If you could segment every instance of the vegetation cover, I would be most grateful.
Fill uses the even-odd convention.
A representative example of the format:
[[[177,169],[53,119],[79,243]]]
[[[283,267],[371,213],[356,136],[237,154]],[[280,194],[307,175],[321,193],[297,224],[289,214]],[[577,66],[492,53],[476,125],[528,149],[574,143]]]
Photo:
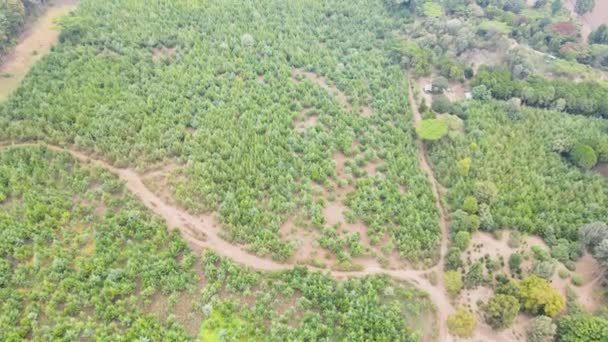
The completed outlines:
[[[355,279],[339,282],[329,276],[299,268],[279,273],[259,273],[237,265],[210,252],[204,252],[202,256],[192,252],[177,233],[169,233],[165,225],[147,211],[124,187],[118,179],[104,170],[79,164],[66,153],[56,153],[44,147],[17,147],[0,152],[0,189],[4,196],[0,204],[0,300],[0,340],[7,341],[28,338],[44,340],[65,339],[75,340],[92,338],[106,340],[191,340],[198,336],[201,320],[203,337],[238,339],[242,337],[273,341],[298,340],[368,340],[415,341],[421,336],[410,329],[418,317],[430,314],[430,302],[419,292],[383,276]]]
[[[350,184],[356,185],[348,201],[351,216],[366,223],[373,242],[387,237],[404,258],[416,261],[434,258],[439,241],[438,215],[428,183],[418,164],[406,94],[408,88],[400,65],[394,61],[386,38],[408,18],[394,15],[379,1],[289,1],[268,1],[246,4],[241,1],[181,1],[146,3],[139,1],[83,1],[75,11],[62,21],[61,43],[32,70],[19,90],[0,108],[0,139],[37,140],[75,145],[80,150],[101,155],[118,166],[144,166],[173,160],[181,164],[172,177],[171,190],[178,202],[194,212],[218,212],[228,240],[245,244],[256,253],[284,260],[293,255],[294,241],[281,240],[280,229],[293,216],[304,226],[322,231],[327,226],[320,214],[331,193]],[[339,152],[349,157],[346,177],[339,177],[333,155]],[[381,160],[381,174],[374,176],[362,172],[364,165],[373,160]],[[294,127],[300,120],[315,116],[317,123],[301,131]],[[306,72],[323,79],[327,88],[299,74]],[[318,195],[329,188],[327,197]]]
[[[471,102],[466,113],[466,134],[452,137],[430,146],[431,158],[439,178],[448,188],[447,201],[453,211],[460,209],[472,210],[473,206],[468,196],[474,196],[479,203],[479,210],[474,216],[480,220],[481,229],[491,231],[501,228],[514,228],[523,232],[543,235],[550,245],[556,245],[561,238],[571,241],[578,241],[578,231],[582,225],[608,217],[608,188],[606,179],[597,174],[580,169],[571,164],[568,154],[572,146],[579,142],[605,141],[608,125],[605,120],[574,116],[552,111],[524,108],[518,119],[514,120],[507,113],[503,104],[491,101],[486,103]],[[471,228],[470,216],[456,212],[451,226],[453,232]],[[460,172],[457,166],[461,161],[470,159],[470,166],[466,173]],[[573,248],[579,252],[570,254],[575,260],[580,252],[580,245]]]

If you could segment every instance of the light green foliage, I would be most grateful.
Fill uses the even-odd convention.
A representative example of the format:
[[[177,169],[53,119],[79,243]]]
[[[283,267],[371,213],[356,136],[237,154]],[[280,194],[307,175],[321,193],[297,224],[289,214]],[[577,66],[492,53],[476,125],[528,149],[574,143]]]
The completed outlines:
[[[454,271],[446,271],[444,274],[444,280],[447,292],[453,298],[457,297],[463,287],[463,283],[462,276],[460,272]]]
[[[466,177],[469,173],[472,161],[472,159],[470,158],[464,158],[460,160],[459,160],[457,165],[458,167],[459,174],[464,177]]]
[[[558,276],[562,279],[568,278],[570,275],[571,274],[567,271],[569,270],[564,269],[560,269],[558,272]]]
[[[584,313],[563,316],[558,321],[557,335],[560,342],[591,342],[604,341],[606,336],[608,336],[608,320]]]
[[[478,212],[478,202],[476,198],[472,196],[466,196],[463,202],[462,209],[470,214],[474,214]]]
[[[394,61],[394,51],[381,37],[389,37],[408,20],[402,16],[393,16],[386,6],[368,1],[290,2],[271,0],[248,4],[238,0],[184,1],[162,1],[111,0],[86,2],[65,20],[60,44],[36,66],[18,91],[0,107],[0,140],[43,140],[59,144],[75,145],[79,150],[93,152],[118,166],[143,167],[177,160],[178,168],[171,174],[168,190],[180,205],[195,213],[205,212],[217,214],[225,239],[247,245],[252,252],[284,261],[294,253],[294,243],[280,238],[279,229],[290,217],[301,216],[304,225],[322,226],[322,214],[312,197],[319,186],[331,187],[340,183],[332,156],[339,151],[349,156],[350,161],[371,154],[380,157],[387,171],[377,181],[365,176],[358,165],[348,164],[348,176],[360,181],[349,202],[357,219],[367,219],[371,237],[390,235],[397,249],[405,258],[417,261],[435,256],[439,240],[438,215],[426,177],[419,167],[407,96],[407,85],[402,66]],[[302,132],[293,125],[305,108],[317,113],[318,123]],[[365,105],[373,109],[373,115],[365,117],[358,112]],[[310,72],[325,81],[310,79],[301,73]],[[428,53],[420,48],[414,52]]]
[[[437,119],[431,119],[427,120],[423,120],[416,129],[418,136],[425,140],[432,141],[440,140],[442,138],[448,133],[448,126],[443,122]]]
[[[482,22],[478,25],[479,29],[489,32],[495,32],[504,34],[508,34],[511,30],[511,29],[506,23],[498,21],[492,20],[488,20]]]
[[[552,288],[546,280],[537,276],[533,275],[523,279],[519,284],[521,303],[523,309],[534,314],[543,314],[553,318],[562,311],[565,305],[565,299],[556,290]]]
[[[593,149],[594,148],[584,144],[579,143],[575,144],[570,152],[570,156],[573,162],[578,166],[584,169],[590,169],[597,164],[597,155]]]
[[[467,231],[460,231],[455,234],[454,239],[454,245],[462,251],[465,251],[468,247],[470,243],[471,239],[470,233]]]
[[[571,279],[572,284],[576,286],[582,286],[584,282],[582,276],[578,275],[573,275]]]
[[[474,314],[461,306],[454,314],[449,316],[447,322],[449,332],[453,335],[461,337],[471,337],[476,326],[476,320]]]
[[[440,17],[444,15],[443,10],[443,9],[440,4],[436,4],[438,3],[431,1],[427,1],[422,5],[423,9],[423,14],[428,17],[432,17],[435,18]]]
[[[436,175],[448,189],[446,200],[452,210],[461,207],[463,199],[473,192],[480,203],[493,199],[489,210],[496,226],[513,228],[522,232],[543,234],[551,229],[555,239],[565,238],[571,241],[577,236],[577,229],[587,223],[608,218],[608,188],[606,179],[598,175],[573,168],[567,160],[559,154],[552,151],[553,142],[560,138],[567,137],[573,141],[581,141],[586,138],[599,136],[608,129],[608,122],[604,120],[528,108],[523,108],[520,119],[516,121],[509,119],[500,104],[474,102],[469,105],[467,120],[467,133],[459,139],[441,141],[428,147]],[[454,165],[465,156],[470,157],[475,168],[474,175],[462,176]],[[480,191],[479,182],[494,185],[496,190],[489,197]],[[482,228],[487,220],[482,219]]]
[[[512,296],[502,294],[498,294],[491,298],[488,303],[483,306],[483,309],[485,320],[491,327],[498,330],[510,327],[518,314],[520,307],[518,299]]]

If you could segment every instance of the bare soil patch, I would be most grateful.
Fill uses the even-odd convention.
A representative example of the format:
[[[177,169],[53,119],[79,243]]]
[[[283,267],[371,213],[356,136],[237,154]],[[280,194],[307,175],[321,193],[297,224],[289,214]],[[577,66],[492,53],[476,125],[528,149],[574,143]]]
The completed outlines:
[[[10,54],[7,55],[2,65],[0,65],[0,75],[6,75],[0,79],[0,101],[5,99],[18,87],[25,76],[32,66],[50,51],[51,47],[57,43],[60,33],[54,22],[60,17],[67,14],[76,7],[76,1],[65,1],[57,1],[46,10],[46,12],[21,35],[19,43]]]
[[[565,3],[565,7],[571,12],[571,17],[576,20],[580,22],[581,26],[581,35],[584,41],[587,41],[589,34],[603,24],[608,24],[608,1],[603,0],[599,0],[595,1],[595,6],[592,12],[584,15],[580,16],[575,12],[575,8],[576,0],[569,0]]]
[[[608,163],[601,163],[603,164],[598,164],[593,170],[597,172],[598,172],[605,177],[608,177]]]
[[[153,48],[152,51],[152,56],[154,61],[158,61],[160,60],[167,59],[175,55],[177,51],[177,47],[168,48],[163,46],[164,47],[158,48]]]
[[[298,132],[302,132],[309,128],[315,126],[319,119],[320,118],[316,115],[312,115],[305,117],[307,111],[305,110],[301,113],[300,118],[298,118],[294,123],[294,127]]]

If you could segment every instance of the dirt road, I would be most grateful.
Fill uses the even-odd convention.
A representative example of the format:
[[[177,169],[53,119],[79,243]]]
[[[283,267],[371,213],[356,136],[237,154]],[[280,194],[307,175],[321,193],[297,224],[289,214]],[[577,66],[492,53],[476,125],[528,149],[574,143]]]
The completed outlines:
[[[55,20],[60,17],[68,13],[76,7],[77,0],[63,0],[61,1],[55,1],[35,23],[25,30],[19,39],[19,44],[15,47],[13,51],[6,56],[2,65],[0,65],[0,101],[5,99],[18,87],[25,76],[32,66],[45,55],[49,52],[51,48],[58,40],[60,32],[55,29]]]

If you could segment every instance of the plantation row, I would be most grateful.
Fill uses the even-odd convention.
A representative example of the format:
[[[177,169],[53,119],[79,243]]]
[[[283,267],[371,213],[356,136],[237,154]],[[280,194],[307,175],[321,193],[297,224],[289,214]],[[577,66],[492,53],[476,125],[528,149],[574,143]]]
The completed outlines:
[[[297,340],[384,340],[415,341],[421,336],[411,330],[431,314],[429,300],[419,292],[381,276],[338,282],[331,277],[300,268],[273,274],[254,272],[208,252],[201,257],[191,252],[177,233],[169,233],[163,223],[145,210],[114,176],[101,169],[78,165],[68,154],[52,152],[43,147],[9,148],[0,153],[0,278],[0,340],[9,341],[27,338],[43,340],[67,339],[138,340],[190,340],[196,337],[204,340],[249,338],[272,341]]]
[[[439,239],[437,214],[427,180],[418,166],[402,68],[393,62],[384,39],[406,19],[390,15],[382,1],[266,1],[253,5],[235,1],[180,1],[153,3],[113,0],[100,2],[83,0],[78,9],[62,21],[61,43],[30,72],[23,85],[0,109],[0,139],[35,139],[60,144],[73,144],[79,149],[101,155],[119,166],[142,166],[175,159],[184,165],[174,176],[171,190],[178,201],[192,211],[218,212],[228,239],[245,244],[259,254],[283,260],[293,254],[294,244],[280,239],[279,227],[292,216],[305,216],[304,225],[322,229],[325,224],[318,192],[320,186],[330,191],[353,183],[357,190],[349,196],[349,217],[366,222],[373,242],[388,236],[403,257],[418,261],[435,258]],[[308,78],[299,82],[290,76],[296,67],[326,78],[330,92]],[[332,156],[338,150],[348,156],[347,179],[338,179]],[[362,170],[369,161],[381,162],[381,174],[373,178]],[[294,124],[314,115],[318,123],[304,130],[294,129]],[[333,93],[336,86],[351,102],[345,107]]]

